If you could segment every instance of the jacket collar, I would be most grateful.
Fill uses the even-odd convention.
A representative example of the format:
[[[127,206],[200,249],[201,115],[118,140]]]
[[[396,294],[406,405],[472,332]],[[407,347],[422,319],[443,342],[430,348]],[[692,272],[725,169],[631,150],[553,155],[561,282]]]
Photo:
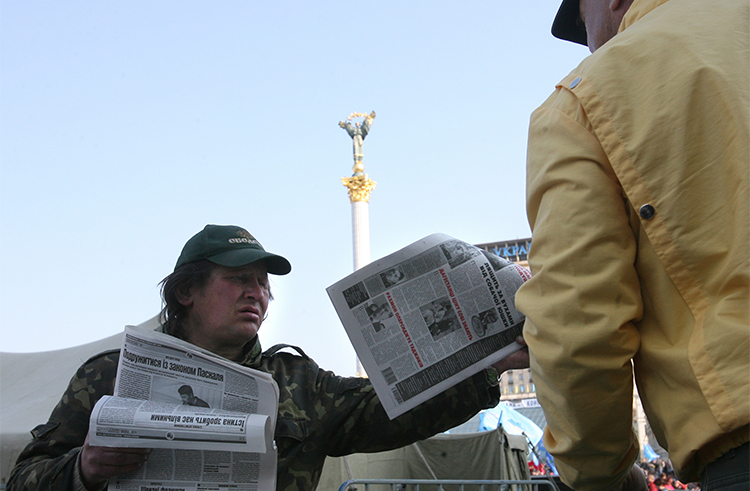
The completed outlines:
[[[670,0],[635,0],[629,8],[624,17],[619,27],[618,34],[622,32],[634,23],[659,6],[668,2]]]
[[[257,335],[254,339],[247,343],[246,348],[246,353],[243,359],[238,363],[244,366],[252,368],[256,368],[260,367],[262,354],[262,349],[261,344]]]

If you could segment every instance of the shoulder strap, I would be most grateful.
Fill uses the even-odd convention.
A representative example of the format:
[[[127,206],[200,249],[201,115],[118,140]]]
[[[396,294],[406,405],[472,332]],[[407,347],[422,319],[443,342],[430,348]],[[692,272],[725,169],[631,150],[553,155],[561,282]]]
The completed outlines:
[[[296,346],[291,345],[287,344],[278,344],[273,346],[263,353],[267,356],[272,356],[281,350],[285,348],[290,348],[294,350],[302,357],[310,361],[310,358],[306,355],[302,349]]]

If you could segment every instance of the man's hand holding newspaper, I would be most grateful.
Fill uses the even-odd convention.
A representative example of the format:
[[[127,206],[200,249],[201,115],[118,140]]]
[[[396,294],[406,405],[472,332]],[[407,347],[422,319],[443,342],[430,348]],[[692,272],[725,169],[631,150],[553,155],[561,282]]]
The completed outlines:
[[[122,474],[136,471],[147,459],[152,449],[141,448],[103,447],[90,445],[87,434],[80,456],[80,469],[81,479],[86,489],[100,489],[109,478]]]
[[[491,366],[496,369],[499,375],[508,370],[529,368],[530,364],[530,360],[528,348],[524,339],[523,336],[518,336],[515,341],[524,347],[497,362],[492,364]]]

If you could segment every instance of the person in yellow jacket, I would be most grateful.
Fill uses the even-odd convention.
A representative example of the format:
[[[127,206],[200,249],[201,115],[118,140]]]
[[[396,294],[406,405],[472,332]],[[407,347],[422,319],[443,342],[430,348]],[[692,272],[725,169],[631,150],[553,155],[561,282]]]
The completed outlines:
[[[578,491],[636,489],[627,480],[640,450],[633,429],[633,381],[637,385],[649,422],[660,444],[667,450],[681,482],[702,481],[702,490],[749,490],[750,390],[750,196],[748,192],[750,123],[750,3],[746,0],[563,0],[552,28],[554,36],[588,46],[592,54],[557,85],[555,92],[531,115],[527,168],[527,214],[534,235],[528,261],[534,276],[517,292],[516,305],[528,318],[523,332],[532,354],[531,366],[538,397],[548,421],[543,441],[565,482]]]

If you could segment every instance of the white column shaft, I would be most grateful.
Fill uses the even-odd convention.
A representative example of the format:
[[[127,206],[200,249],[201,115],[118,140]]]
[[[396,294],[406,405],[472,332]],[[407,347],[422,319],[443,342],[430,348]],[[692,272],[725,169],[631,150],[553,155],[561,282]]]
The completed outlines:
[[[356,201],[352,203],[352,220],[353,242],[353,266],[355,271],[366,265],[370,262],[370,243],[369,220],[369,203],[364,201]]]

